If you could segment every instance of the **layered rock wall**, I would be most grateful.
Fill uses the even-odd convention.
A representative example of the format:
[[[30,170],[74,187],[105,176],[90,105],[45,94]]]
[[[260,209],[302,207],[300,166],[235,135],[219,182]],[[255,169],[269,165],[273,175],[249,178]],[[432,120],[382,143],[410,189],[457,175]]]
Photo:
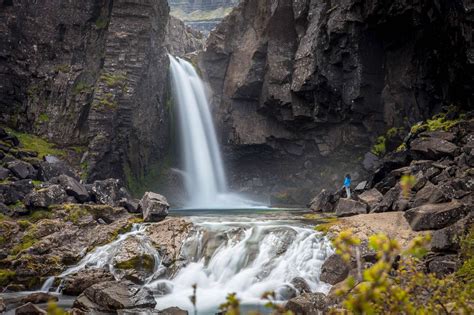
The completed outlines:
[[[404,1],[320,1],[304,0],[252,1],[248,0],[241,3],[210,36],[206,51],[201,55],[200,64],[214,92],[214,105],[228,159],[232,161],[234,187],[247,191],[272,193],[277,202],[303,202],[310,191],[320,187],[342,184],[343,173],[351,173],[355,178],[364,171],[361,166],[375,138],[392,127],[405,128],[436,113],[443,105],[455,104],[468,108],[472,105],[472,40],[472,9],[461,1],[419,1],[409,4]]]

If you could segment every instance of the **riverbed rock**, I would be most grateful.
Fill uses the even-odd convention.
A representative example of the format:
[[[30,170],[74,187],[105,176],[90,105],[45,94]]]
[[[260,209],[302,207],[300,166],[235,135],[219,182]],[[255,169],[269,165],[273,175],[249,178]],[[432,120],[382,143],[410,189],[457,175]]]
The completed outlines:
[[[45,315],[48,313],[35,305],[31,303],[28,303],[15,309],[15,315]]]
[[[334,207],[332,203],[330,202],[331,200],[331,194],[325,189],[323,189],[310,203],[310,208],[312,211],[319,212],[319,211],[326,212],[332,212]]]
[[[158,310],[154,309],[153,310],[147,309],[138,309],[120,310],[116,313],[119,315],[134,315],[138,314],[157,315],[188,315],[188,312],[177,307],[171,307],[162,310]]]
[[[91,192],[92,198],[96,203],[109,205],[114,206],[118,206],[120,201],[123,198],[129,199],[131,198],[127,190],[121,185],[120,180],[112,178],[107,179],[95,181],[90,188]]]
[[[169,205],[165,197],[161,195],[151,192],[146,192],[140,201],[139,206],[142,212],[144,221],[147,222],[158,222],[164,220],[168,214]]]
[[[291,283],[298,292],[299,294],[306,293],[310,293],[311,291],[311,289],[309,285],[304,278],[300,277],[296,277],[292,279],[290,283]]]
[[[114,281],[109,281],[95,284],[85,290],[74,302],[73,307],[89,312],[115,312],[122,309],[149,308],[155,308],[156,302],[152,293],[148,288],[135,285],[131,282],[127,281],[118,282]]]
[[[153,274],[155,263],[155,259],[143,241],[137,237],[131,236],[121,243],[113,262],[114,267],[119,276],[120,279],[126,279],[138,284],[144,284],[146,279]]]
[[[454,223],[464,217],[468,213],[468,209],[461,203],[456,201],[439,204],[429,204],[408,210],[404,215],[411,227],[414,231],[431,230],[435,230],[443,228]]]
[[[89,269],[83,269],[76,273],[68,276],[64,278],[62,293],[68,295],[77,296],[84,292],[86,289],[95,284],[114,280],[114,276],[107,270],[102,268],[97,269],[95,268],[91,268]]]
[[[358,196],[358,199],[362,202],[368,205],[369,209],[369,210],[375,208],[375,206],[383,200],[383,195],[375,188],[374,188],[364,192]]]
[[[295,315],[322,314],[327,310],[328,298],[322,293],[305,293],[298,296],[288,301],[285,306],[285,309],[292,311]]]
[[[335,209],[336,216],[341,217],[367,213],[367,206],[363,203],[354,200],[343,198],[341,198],[338,202]]]
[[[89,194],[85,187],[75,179],[69,176],[65,175],[60,175],[60,176],[51,180],[51,182],[58,184],[63,188],[68,195],[74,197],[77,201],[82,203],[88,201],[90,198]]]
[[[337,254],[333,254],[324,262],[321,268],[320,280],[329,284],[334,285],[344,280],[348,276],[350,269],[347,263],[343,260],[341,256]]]
[[[19,179],[35,179],[37,175],[37,172],[31,164],[23,161],[18,160],[7,163],[7,167],[12,173],[15,176]]]
[[[51,186],[37,190],[33,191],[26,196],[24,200],[25,205],[32,208],[46,208],[54,204],[61,204],[66,200],[67,196],[65,192],[61,186],[57,185],[51,185]]]
[[[40,304],[47,303],[50,301],[58,301],[58,297],[54,295],[48,293],[42,292],[37,292],[29,295],[25,297],[21,298],[20,302],[23,304],[31,303],[36,304]]]

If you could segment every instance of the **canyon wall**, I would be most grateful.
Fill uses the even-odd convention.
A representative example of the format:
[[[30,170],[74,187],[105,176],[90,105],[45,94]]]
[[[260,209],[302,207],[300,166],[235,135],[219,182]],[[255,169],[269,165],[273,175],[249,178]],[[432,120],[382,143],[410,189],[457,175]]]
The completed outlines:
[[[168,146],[168,112],[165,106],[168,88],[168,59],[166,55],[165,40],[169,11],[166,1],[148,0],[97,0],[49,1],[23,1],[4,1],[0,6],[0,123],[12,128],[39,135],[62,147],[73,147],[80,154],[84,177],[93,180],[111,176],[139,182],[163,156]]]
[[[350,0],[328,1],[304,0],[244,0],[210,35],[205,52],[201,54],[199,63],[214,93],[213,102],[227,159],[232,163],[231,177],[234,188],[253,193],[271,195],[275,203],[303,203],[321,187],[342,185],[343,173],[351,173],[356,180],[377,158],[369,152],[376,137],[385,134],[389,129],[399,137],[406,135],[411,125],[436,113],[442,106],[453,104],[467,108],[472,107],[472,82],[473,66],[472,31],[473,11],[465,1],[386,1],[378,0],[366,1]]]

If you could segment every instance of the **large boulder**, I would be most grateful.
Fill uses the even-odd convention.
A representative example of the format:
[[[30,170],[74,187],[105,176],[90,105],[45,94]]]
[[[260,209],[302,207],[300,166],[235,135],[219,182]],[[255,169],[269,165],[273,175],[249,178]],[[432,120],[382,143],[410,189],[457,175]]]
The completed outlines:
[[[415,158],[422,158],[431,159],[435,160],[447,156],[454,156],[458,150],[458,147],[454,144],[446,140],[439,138],[433,138],[427,137],[425,138],[418,138],[412,141],[410,147],[411,151]]]
[[[327,190],[323,189],[310,203],[310,209],[313,211],[318,212],[322,211],[323,212],[332,212],[334,207],[332,203],[331,202],[331,195]]]
[[[433,231],[431,239],[431,250],[435,252],[444,252],[449,251],[453,252],[459,250],[460,246],[460,241],[463,236],[467,233],[469,228],[474,224],[474,216],[470,215],[470,216],[464,218],[452,225],[439,230]]]
[[[290,283],[298,292],[300,294],[306,293],[310,293],[311,291],[311,289],[309,285],[304,278],[300,277],[296,277],[292,279]]]
[[[66,194],[62,187],[58,185],[51,185],[51,186],[37,190],[35,190],[26,195],[24,201],[25,205],[31,208],[46,208],[52,205],[56,204],[60,204],[64,202],[67,198]]]
[[[456,201],[439,204],[429,204],[414,208],[409,210],[404,213],[404,216],[407,220],[414,231],[431,230],[437,230],[443,228],[452,224],[459,220],[468,214],[469,210],[461,202]]]
[[[414,198],[413,207],[417,207],[422,205],[425,204],[430,204],[441,203],[449,200],[445,197],[445,193],[439,188],[431,183],[432,182],[427,182],[425,186],[420,190],[417,192]]]
[[[120,184],[120,180],[111,178],[108,179],[95,181],[90,188],[90,192],[93,200],[97,203],[102,204],[106,204],[114,206],[119,206],[122,199],[131,199],[130,195],[126,189]]]
[[[89,269],[83,269],[76,273],[68,276],[64,279],[62,293],[68,295],[75,296],[79,295],[85,291],[86,289],[95,284],[108,281],[113,281],[114,277],[108,270],[104,269],[98,269],[93,268]]]
[[[48,293],[42,292],[35,292],[24,297],[20,300],[22,304],[31,303],[36,304],[40,304],[47,303],[50,301],[58,301],[58,297],[54,295]]]
[[[382,201],[383,199],[383,195],[375,188],[369,190],[364,192],[358,196],[359,201],[360,201],[368,205],[369,209],[374,209],[376,205]]]
[[[142,212],[144,221],[149,222],[158,222],[164,220],[168,213],[169,205],[165,197],[161,195],[151,192],[146,192],[140,201],[139,206]]]
[[[322,293],[305,293],[288,301],[285,306],[285,309],[291,311],[296,315],[322,314],[326,312],[328,307],[329,302],[327,297]]]
[[[349,216],[360,214],[366,214],[367,212],[367,206],[363,203],[354,200],[343,198],[341,198],[338,202],[336,206],[335,212],[336,216],[340,217]]]
[[[0,167],[0,181],[2,181],[6,179],[10,175],[10,171],[7,169],[3,167]]]
[[[54,178],[50,181],[53,183],[59,184],[65,191],[68,195],[74,197],[77,201],[82,203],[88,201],[90,198],[89,194],[86,188],[80,183],[75,179],[69,176],[65,175],[61,175],[56,178]]]
[[[379,213],[380,212],[385,212],[394,210],[394,206],[397,202],[402,196],[402,192],[400,187],[401,186],[397,184],[391,188],[387,191],[383,197],[383,199],[371,209],[371,212]]]
[[[52,179],[61,175],[65,175],[74,178],[78,181],[79,177],[71,166],[66,162],[61,160],[54,156],[48,155],[43,160],[39,165],[39,178],[43,181],[48,181]]]
[[[343,260],[341,256],[336,254],[332,254],[323,264],[321,270],[320,280],[329,284],[334,285],[346,279],[349,273],[350,269],[347,263]]]
[[[35,179],[37,175],[37,172],[33,166],[29,163],[23,161],[17,160],[7,163],[7,168],[11,171],[14,176],[20,179]]]
[[[24,305],[15,309],[15,315],[45,315],[48,313],[35,305],[31,303],[28,303]]]
[[[95,284],[85,290],[74,302],[73,307],[88,312],[115,312],[122,309],[150,308],[154,308],[156,304],[153,294],[148,288],[135,285],[131,282],[127,281],[118,282],[114,281],[108,281]]]
[[[452,255],[445,255],[435,256],[428,259],[426,263],[429,272],[434,273],[437,277],[441,278],[446,276],[458,270],[461,264],[460,263],[458,255],[450,254]]]

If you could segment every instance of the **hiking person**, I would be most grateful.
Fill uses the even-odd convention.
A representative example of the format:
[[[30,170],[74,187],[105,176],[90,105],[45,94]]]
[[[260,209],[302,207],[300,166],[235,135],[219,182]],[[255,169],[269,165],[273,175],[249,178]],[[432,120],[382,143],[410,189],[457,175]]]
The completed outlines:
[[[347,174],[344,179],[344,185],[346,192],[347,198],[350,199],[351,197],[350,184],[351,186],[351,178],[350,174]]]

